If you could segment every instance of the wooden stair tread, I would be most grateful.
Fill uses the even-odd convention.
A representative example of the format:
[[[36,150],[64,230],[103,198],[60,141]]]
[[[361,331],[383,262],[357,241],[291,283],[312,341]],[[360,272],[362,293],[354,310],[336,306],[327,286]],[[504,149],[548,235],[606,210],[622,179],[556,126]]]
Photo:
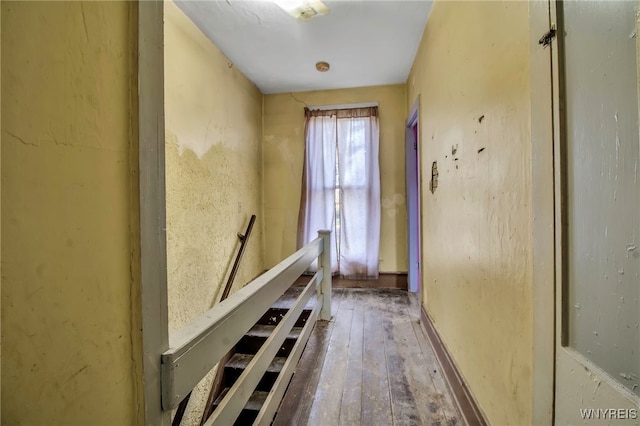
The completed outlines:
[[[268,338],[276,327],[275,325],[269,325],[257,324],[249,330],[245,335],[249,337]],[[287,338],[293,339],[297,339],[300,335],[302,331],[303,327],[293,327]]]
[[[265,391],[254,391],[245,405],[243,410],[254,411],[260,411],[269,393]],[[225,388],[213,404],[216,408],[221,402],[224,398],[230,389],[231,388]]]
[[[304,287],[290,287],[272,306],[273,309],[290,309],[296,300],[300,295],[304,289]],[[304,310],[312,310],[315,306],[317,298],[317,294],[314,294],[307,303]]]
[[[237,353],[225,364],[225,368],[240,369],[245,369],[251,361],[255,355],[247,354],[243,354]],[[271,373],[279,373],[282,369],[287,359],[286,357],[275,357],[268,367],[266,372]]]
[[[288,312],[295,301],[300,295],[304,288],[291,288],[277,301],[273,305],[244,336],[238,343],[235,349],[237,352],[224,364],[224,375],[222,379],[224,388],[213,403],[214,410],[218,407],[240,375],[246,369],[265,340],[269,338],[277,326]],[[310,316],[317,303],[317,295],[314,294],[303,309],[286,339],[278,350],[278,355],[271,362],[235,422],[234,425],[251,424],[264,404],[275,381],[283,369],[292,348],[301,335],[306,321]]]
[[[258,324],[269,325],[274,325],[278,324],[283,319],[290,309],[287,307],[275,307],[275,305],[271,308],[258,320]],[[305,308],[302,311],[295,324],[295,327],[303,327],[308,317],[311,315],[312,309]]]

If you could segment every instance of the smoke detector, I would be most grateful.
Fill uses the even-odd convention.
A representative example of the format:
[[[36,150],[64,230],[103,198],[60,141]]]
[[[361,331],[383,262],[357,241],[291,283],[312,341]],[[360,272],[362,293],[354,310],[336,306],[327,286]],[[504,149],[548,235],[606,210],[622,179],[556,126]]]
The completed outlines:
[[[319,0],[274,0],[274,3],[294,18],[300,21],[306,21],[316,16],[320,16],[329,13],[328,7]]]
[[[329,63],[321,61],[316,63],[316,69],[320,72],[327,72],[330,68],[330,67]]]

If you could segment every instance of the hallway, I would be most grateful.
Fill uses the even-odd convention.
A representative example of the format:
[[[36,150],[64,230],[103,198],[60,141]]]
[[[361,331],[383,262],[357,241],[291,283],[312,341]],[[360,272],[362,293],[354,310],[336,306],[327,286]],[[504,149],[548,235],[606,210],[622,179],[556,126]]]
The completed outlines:
[[[377,270],[393,278],[420,269],[420,296],[393,290],[340,289],[336,278],[330,310],[329,261],[320,278],[323,298],[315,307],[319,322],[299,365],[291,361],[263,424],[268,425],[296,366],[297,370],[275,423],[320,425],[471,424],[473,416],[490,425],[638,424],[640,405],[640,327],[640,198],[639,183],[640,3],[625,1],[326,1],[331,12],[302,23],[272,1],[79,1],[33,2],[7,0],[0,2],[2,50],[1,181],[0,426],[169,426],[173,410],[191,393],[189,425],[199,424],[218,362],[318,254],[331,254],[331,240],[291,260],[290,269],[273,269],[302,248],[298,236],[302,198],[307,186],[305,110],[339,111],[375,104],[379,110],[380,247]],[[273,359],[264,355],[246,375],[245,385],[226,413],[241,411]],[[242,308],[242,316],[220,301],[227,282],[233,282],[229,293]],[[282,279],[258,281],[253,294],[245,287],[268,270]],[[269,351],[279,351],[290,330],[283,326]],[[246,242],[241,265],[231,268],[241,240]],[[254,214],[257,218],[250,240],[243,233]],[[419,203],[406,190],[417,182]],[[348,207],[342,205],[331,216],[335,221]],[[336,196],[334,185],[321,191]]]
[[[335,289],[332,300],[333,318],[330,322],[317,322],[273,425],[378,425],[456,425],[462,422],[433,351],[419,323],[419,302],[417,295],[400,290],[364,289]]]

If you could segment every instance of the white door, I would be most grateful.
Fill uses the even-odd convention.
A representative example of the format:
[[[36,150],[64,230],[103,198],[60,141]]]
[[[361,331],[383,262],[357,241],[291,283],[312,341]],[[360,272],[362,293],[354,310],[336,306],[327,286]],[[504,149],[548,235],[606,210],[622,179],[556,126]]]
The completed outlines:
[[[638,93],[638,4],[634,1],[566,1],[555,4],[558,22],[560,121],[560,180],[562,184],[556,200],[562,207],[558,210],[562,226],[557,226],[557,285],[555,424],[640,424],[639,398],[640,388],[640,173]]]

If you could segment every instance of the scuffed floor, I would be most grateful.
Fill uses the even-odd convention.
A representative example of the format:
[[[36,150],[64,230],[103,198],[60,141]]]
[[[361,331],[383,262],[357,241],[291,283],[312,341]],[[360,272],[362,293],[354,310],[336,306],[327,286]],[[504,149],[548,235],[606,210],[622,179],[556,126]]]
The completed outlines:
[[[419,323],[419,303],[416,295],[400,290],[360,289],[334,289],[332,304],[333,319],[328,322],[318,322],[312,334],[275,420],[274,425],[447,425],[463,424],[448,388],[445,383],[431,346],[426,339]]]

